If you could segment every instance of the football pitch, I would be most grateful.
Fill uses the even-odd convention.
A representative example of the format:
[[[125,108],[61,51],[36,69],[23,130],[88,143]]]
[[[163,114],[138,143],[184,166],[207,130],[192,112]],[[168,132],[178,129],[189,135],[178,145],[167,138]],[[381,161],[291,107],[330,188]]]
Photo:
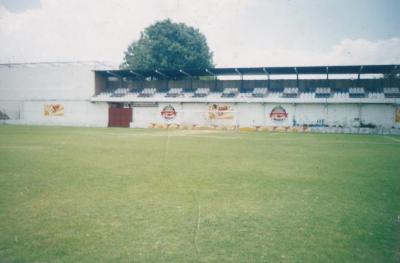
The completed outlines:
[[[400,248],[400,136],[250,132],[99,128],[78,128],[1,125],[0,130],[0,262],[399,262]]]

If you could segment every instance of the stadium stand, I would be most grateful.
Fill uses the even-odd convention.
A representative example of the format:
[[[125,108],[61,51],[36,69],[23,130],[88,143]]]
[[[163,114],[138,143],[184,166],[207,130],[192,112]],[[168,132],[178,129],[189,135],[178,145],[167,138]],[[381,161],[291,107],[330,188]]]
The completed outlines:
[[[283,97],[288,98],[294,98],[298,97],[299,91],[298,87],[285,87],[283,91]]]
[[[193,97],[197,97],[198,98],[203,97],[207,97],[210,92],[210,89],[208,88],[197,88],[193,95]]]
[[[328,87],[317,87],[315,91],[315,98],[327,98],[331,97],[331,89]]]
[[[139,94],[138,96],[141,97],[150,97],[154,96],[154,95],[156,92],[156,88],[144,88]]]
[[[239,89],[237,88],[225,88],[222,93],[221,97],[226,98],[232,98],[236,97],[239,93]]]
[[[262,97],[266,97],[268,93],[268,89],[266,88],[254,88],[252,94],[253,97],[258,97],[258,98]]]
[[[115,117],[109,110],[115,108],[131,108],[129,127],[153,127],[173,124],[191,127],[217,127],[222,129],[233,126],[248,127],[295,127],[311,125],[347,128],[350,133],[365,132],[351,130],[367,126],[379,129],[371,132],[383,134],[394,134],[393,130],[400,134],[400,81],[394,77],[389,79],[384,76],[396,72],[400,65],[319,66],[305,67],[274,67],[187,69],[184,75],[180,70],[170,69],[163,71],[164,76],[152,70],[101,69],[97,71],[95,67],[71,64],[63,65],[56,63],[50,67],[46,64],[23,65],[5,64],[0,67],[1,78],[4,97],[12,90],[14,95],[0,102],[0,110],[10,118],[0,123],[109,126],[110,116]],[[49,115],[44,114],[44,108],[65,109],[65,113],[56,112],[61,115],[54,119]],[[20,96],[29,88],[29,96]],[[238,79],[238,72],[245,77]],[[174,111],[178,117],[173,119]],[[29,83],[24,80],[28,75]],[[306,77],[298,77],[309,73]]]
[[[167,92],[166,97],[178,97],[183,96],[183,89],[181,88],[172,88]]]
[[[384,87],[383,91],[384,93],[384,97],[387,98],[400,98],[400,91],[398,87]]]
[[[130,90],[127,88],[118,88],[112,93],[111,97],[123,97],[128,93],[129,93]]]
[[[106,91],[103,91],[96,95],[96,99],[97,98],[101,99],[110,98],[113,93],[113,91],[108,90],[104,90]]]
[[[350,87],[348,93],[350,98],[364,98],[366,94],[365,91],[364,87]]]

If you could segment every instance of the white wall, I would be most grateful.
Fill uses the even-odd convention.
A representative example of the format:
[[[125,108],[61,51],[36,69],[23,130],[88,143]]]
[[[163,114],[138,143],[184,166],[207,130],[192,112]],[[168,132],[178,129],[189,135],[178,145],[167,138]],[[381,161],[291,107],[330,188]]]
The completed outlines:
[[[388,127],[400,127],[400,123],[395,124],[395,109],[397,108],[392,105],[385,105],[377,104],[379,105],[369,104],[361,104],[360,118],[363,122],[364,123],[372,123],[379,126]]]
[[[104,103],[97,103],[95,104],[88,101],[68,101],[60,100],[50,101],[44,100],[42,101],[25,101],[23,105],[23,123],[26,124],[53,125],[87,126],[107,127],[108,123],[108,104]],[[44,111],[44,106],[49,103],[62,105],[64,108],[64,116],[45,116]]]
[[[159,103],[158,107],[134,107],[133,112],[134,127],[150,127],[151,123],[164,124],[173,124],[211,126],[211,125],[224,126],[238,125],[242,127],[267,126],[292,126],[295,119],[297,125],[314,125],[321,124],[350,127],[359,125],[359,120],[366,124],[370,123],[387,128],[396,127],[400,127],[400,123],[394,123],[395,107],[391,105],[381,104],[309,104],[249,103],[223,103],[230,106],[235,117],[233,119],[221,120],[210,120],[208,117],[208,109],[209,103]],[[278,121],[272,119],[270,116],[271,111],[278,106],[283,107],[288,115],[286,119]],[[177,113],[176,117],[171,120],[165,120],[161,114],[163,108],[168,105],[173,106]]]
[[[352,127],[353,125],[357,125],[358,122],[355,120],[360,117],[360,108],[359,104],[331,104],[333,105],[328,105],[327,122],[328,125],[332,125],[348,127]]]
[[[267,119],[266,121],[265,107],[263,104],[255,103],[241,103],[235,105],[237,112],[238,119],[237,122],[239,126],[244,127],[265,126]]]
[[[158,115],[160,114],[159,109],[158,107],[133,107],[132,112],[133,116],[132,117],[133,127],[138,128],[148,128],[153,123],[158,123]]]
[[[204,126],[208,125],[209,122],[208,117],[208,105],[204,103],[183,103],[182,106],[183,123],[181,124],[188,125],[197,125]]]
[[[42,64],[28,64],[20,65],[0,66],[0,110],[8,115],[11,123],[51,125],[103,126],[107,126],[108,122],[108,107],[107,103],[93,103],[89,102],[90,98],[95,92],[94,71],[96,64],[64,63],[56,64],[44,63]],[[64,116],[44,116],[44,104],[60,104],[64,106]]]
[[[40,100],[53,99],[76,100],[89,99],[94,93],[94,78],[93,65],[77,64],[39,64],[35,65],[12,66],[10,67],[4,66],[0,66],[0,100]]]
[[[294,108],[294,113],[293,113],[297,124],[299,125],[308,124],[317,124],[318,119],[319,120],[324,120],[324,123],[328,122],[327,121],[327,116],[328,108],[326,104],[297,104]]]
[[[21,113],[23,105],[23,101],[13,100],[0,100],[0,111],[4,113],[8,116],[9,119],[15,120],[19,120],[21,117]]]

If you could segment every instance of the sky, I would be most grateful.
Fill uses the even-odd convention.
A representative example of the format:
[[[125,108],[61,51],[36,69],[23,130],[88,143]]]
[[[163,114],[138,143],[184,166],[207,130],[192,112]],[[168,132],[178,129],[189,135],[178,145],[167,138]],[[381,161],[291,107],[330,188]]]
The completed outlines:
[[[143,29],[157,21],[168,18],[198,28],[206,37],[210,48],[214,55],[214,62],[217,67],[286,66],[325,65],[388,64],[400,64],[400,0],[394,0],[157,0],[0,0],[0,63],[42,62],[53,61],[100,61],[110,65],[118,66],[122,61],[124,51],[132,41],[138,40]]]

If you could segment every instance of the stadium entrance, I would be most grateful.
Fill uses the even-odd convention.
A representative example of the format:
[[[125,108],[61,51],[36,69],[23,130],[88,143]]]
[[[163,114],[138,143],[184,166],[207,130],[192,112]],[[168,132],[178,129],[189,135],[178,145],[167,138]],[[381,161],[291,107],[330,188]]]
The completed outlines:
[[[132,122],[132,108],[125,108],[118,104],[111,104],[109,108],[109,120],[108,127],[128,127],[130,126],[130,122]]]

